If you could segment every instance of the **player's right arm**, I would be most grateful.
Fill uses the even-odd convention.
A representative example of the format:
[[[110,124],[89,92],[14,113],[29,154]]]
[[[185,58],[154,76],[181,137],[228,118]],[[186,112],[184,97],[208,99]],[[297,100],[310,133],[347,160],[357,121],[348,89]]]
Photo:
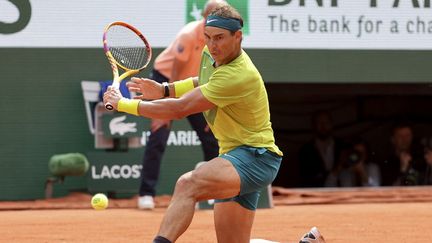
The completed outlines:
[[[119,90],[109,87],[103,98],[105,103],[111,103],[115,109],[119,111],[154,119],[180,119],[193,114],[202,112],[214,108],[215,104],[209,101],[203,94],[200,88],[196,88],[181,97],[177,99],[172,98],[149,101],[134,101],[123,97]]]

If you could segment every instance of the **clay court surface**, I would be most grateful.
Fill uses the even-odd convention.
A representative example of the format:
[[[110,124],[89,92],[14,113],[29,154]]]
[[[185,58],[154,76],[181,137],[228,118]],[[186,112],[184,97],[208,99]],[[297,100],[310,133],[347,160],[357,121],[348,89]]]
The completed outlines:
[[[432,193],[431,188],[384,190],[373,191],[367,190],[356,191],[320,192],[281,190],[275,198],[275,207],[271,209],[261,209],[257,211],[252,237],[282,242],[297,242],[301,235],[312,226],[317,226],[328,242],[341,243],[402,242],[432,242]],[[90,208],[88,195],[75,196],[73,198],[42,200],[31,202],[0,202],[0,242],[151,242],[166,209],[167,197],[158,198],[158,208],[152,211],[142,211],[135,209],[135,199],[110,200],[111,206],[105,211],[96,211]],[[189,229],[177,242],[191,243],[196,242],[217,242],[213,226],[212,210],[198,210]],[[372,194],[376,194],[374,200],[370,198]],[[328,198],[334,198],[330,204]],[[372,203],[364,202],[368,198]]]

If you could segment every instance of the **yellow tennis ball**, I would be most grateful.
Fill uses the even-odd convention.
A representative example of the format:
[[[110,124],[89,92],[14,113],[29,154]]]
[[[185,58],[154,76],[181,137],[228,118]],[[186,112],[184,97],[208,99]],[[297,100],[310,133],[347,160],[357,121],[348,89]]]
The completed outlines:
[[[107,208],[108,206],[108,199],[105,194],[101,193],[96,193],[92,198],[91,203],[92,207],[96,210],[103,210]]]

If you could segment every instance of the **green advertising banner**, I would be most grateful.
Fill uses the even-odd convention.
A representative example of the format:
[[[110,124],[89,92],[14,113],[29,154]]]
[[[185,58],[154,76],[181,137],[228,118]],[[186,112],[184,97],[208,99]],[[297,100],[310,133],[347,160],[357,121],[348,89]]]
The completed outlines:
[[[122,113],[108,113],[103,115],[103,122],[104,132],[107,137],[116,138],[127,138],[137,136],[141,137],[141,148],[129,149],[125,151],[109,151],[101,150],[88,152],[87,156],[90,163],[90,167],[87,176],[87,182],[88,190],[93,193],[102,192],[118,197],[136,195],[139,189],[141,174],[143,156],[146,144],[151,133],[149,130],[150,126],[149,120]],[[160,179],[157,186],[157,194],[172,194],[176,182],[179,176],[195,168],[195,165],[203,159],[201,143],[196,133],[190,126],[186,118],[178,121],[173,121],[166,148],[162,161]]]

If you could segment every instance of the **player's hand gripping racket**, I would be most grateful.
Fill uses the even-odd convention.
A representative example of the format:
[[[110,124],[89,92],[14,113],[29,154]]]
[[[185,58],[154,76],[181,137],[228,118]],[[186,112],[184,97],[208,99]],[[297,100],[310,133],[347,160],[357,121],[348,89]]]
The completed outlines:
[[[113,73],[113,81],[112,86],[118,90],[121,81],[128,76],[136,74],[145,68],[150,62],[152,54],[151,46],[141,32],[129,24],[122,22],[113,22],[106,27],[104,31],[103,38],[104,51],[110,63]],[[104,106],[109,110],[113,110],[113,106],[108,103]],[[119,76],[118,67],[122,68],[125,72]]]

